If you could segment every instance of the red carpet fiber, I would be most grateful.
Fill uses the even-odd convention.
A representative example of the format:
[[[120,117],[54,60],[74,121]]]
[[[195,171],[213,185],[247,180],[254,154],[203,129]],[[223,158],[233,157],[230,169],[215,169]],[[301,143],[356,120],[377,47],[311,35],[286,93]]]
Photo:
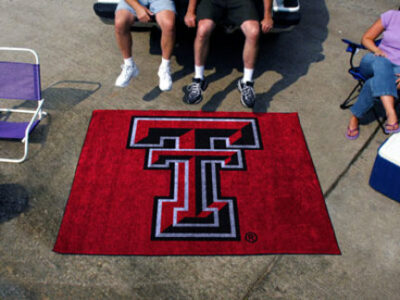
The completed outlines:
[[[72,188],[54,250],[59,253],[125,255],[238,255],[261,254],[341,254],[339,250],[311,158],[308,152],[297,114],[293,113],[284,114],[276,113],[261,114],[220,112],[216,113],[157,111],[94,111],[78,164]]]

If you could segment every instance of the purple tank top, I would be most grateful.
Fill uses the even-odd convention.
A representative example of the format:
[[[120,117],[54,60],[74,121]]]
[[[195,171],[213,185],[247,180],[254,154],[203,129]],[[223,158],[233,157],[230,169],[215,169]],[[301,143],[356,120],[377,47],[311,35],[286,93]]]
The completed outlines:
[[[383,38],[379,46],[380,49],[386,53],[388,58],[391,62],[395,64],[400,65],[400,11],[396,10],[391,10],[386,12],[381,15],[381,19],[383,26],[385,29],[383,34]]]

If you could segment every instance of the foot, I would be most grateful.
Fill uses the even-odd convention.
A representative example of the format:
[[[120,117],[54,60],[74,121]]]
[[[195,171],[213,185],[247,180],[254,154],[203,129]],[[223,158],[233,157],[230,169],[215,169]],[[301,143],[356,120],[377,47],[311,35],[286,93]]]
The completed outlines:
[[[137,64],[129,65],[123,64],[122,66],[121,64],[122,71],[116,80],[115,85],[115,86],[120,87],[126,87],[129,83],[131,79],[139,75],[139,70],[136,65]]]
[[[385,131],[387,134],[400,132],[400,129],[399,124],[400,123],[396,122],[392,124],[386,123],[385,126]]]
[[[349,126],[347,129],[346,135],[345,133],[346,138],[350,140],[354,140],[358,138],[360,133],[359,127],[353,128],[352,130]]]
[[[198,78],[193,78],[192,83],[188,86],[187,87],[187,93],[183,99],[185,103],[190,104],[196,104],[201,102],[203,98],[202,93],[206,90],[207,86],[207,85],[206,81]]]
[[[158,71],[159,81],[159,87],[161,91],[168,91],[172,89],[172,80],[169,67],[162,67],[160,66]]]
[[[255,92],[253,87],[254,83],[255,82],[249,82],[243,83],[241,78],[238,81],[238,88],[241,93],[241,101],[242,105],[248,108],[252,108],[254,106],[256,97]]]

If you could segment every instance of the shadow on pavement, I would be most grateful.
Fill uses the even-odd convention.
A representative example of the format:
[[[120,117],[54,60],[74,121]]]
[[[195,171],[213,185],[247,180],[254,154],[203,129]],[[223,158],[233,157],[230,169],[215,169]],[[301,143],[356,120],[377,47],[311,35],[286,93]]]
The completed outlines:
[[[28,193],[22,185],[16,184],[0,184],[0,223],[2,223],[12,219],[13,218],[26,211],[29,207],[29,197]]]
[[[65,80],[63,81],[58,81],[42,91],[42,98],[45,99],[43,107],[43,111],[53,110],[58,114],[69,110],[89,97],[101,88],[101,84],[99,82],[79,81]],[[48,113],[40,124],[35,129],[32,133],[30,139],[30,143],[39,143],[44,144],[47,138],[49,127],[50,129],[52,118],[50,113]],[[37,105],[36,101],[24,101],[12,107],[15,109],[35,109]],[[7,121],[11,115],[10,113],[3,113],[0,116],[1,121]]]
[[[42,91],[43,98],[45,99],[44,106],[44,111],[53,110],[58,114],[68,111],[89,97],[101,88],[101,84],[98,82],[81,81],[65,80],[63,81],[59,81],[49,86],[49,87]],[[32,136],[31,141],[32,143],[39,142],[42,144],[46,141],[49,129],[51,128],[52,116],[51,118],[51,111],[46,117],[46,124],[38,126]]]
[[[51,85],[42,92],[43,96],[46,100],[44,106],[45,109],[58,110],[56,111],[62,112],[70,109],[84,100],[89,97],[101,88],[101,84],[97,82],[80,81],[64,80],[55,83]]]
[[[258,112],[267,112],[271,102],[277,94],[291,85],[307,73],[311,64],[324,60],[323,49],[323,42],[327,39],[328,32],[329,14],[324,0],[301,1],[301,13],[302,17],[299,25],[290,32],[266,35],[261,38],[258,60],[255,70],[255,80],[266,72],[277,72],[281,78],[270,87],[267,92],[257,94],[257,101],[253,111]],[[206,69],[216,70],[205,79],[211,84],[228,75],[236,68],[241,73],[243,69],[242,54],[244,38],[240,30],[231,34],[227,34],[216,29],[212,37],[209,54],[206,64]],[[184,68],[173,73],[172,77],[175,82],[193,73],[194,66],[193,51],[193,42],[196,31],[187,29],[181,23],[177,29],[177,39],[174,53],[177,63]],[[202,107],[202,111],[216,111],[228,94],[237,88],[237,78],[225,87],[221,86],[220,92],[214,94],[208,102],[204,103]],[[151,30],[150,45],[150,53],[160,55],[160,32],[156,27]],[[157,87],[144,96],[145,101],[153,100],[160,94]],[[263,84],[257,82],[256,88]]]

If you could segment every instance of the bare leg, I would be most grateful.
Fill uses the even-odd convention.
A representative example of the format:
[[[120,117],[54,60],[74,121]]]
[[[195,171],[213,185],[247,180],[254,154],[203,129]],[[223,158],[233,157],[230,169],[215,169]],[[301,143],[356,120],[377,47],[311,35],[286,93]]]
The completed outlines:
[[[358,118],[353,115],[352,115],[349,122],[349,128],[352,129],[356,129],[358,127],[359,123],[359,122]]]
[[[197,32],[194,44],[194,48],[195,64],[197,66],[204,66],[208,54],[209,48],[209,42],[211,34],[215,26],[215,22],[209,19],[204,19],[199,21],[198,26]]]
[[[350,136],[354,136],[357,135],[358,131],[359,130],[355,130],[359,128],[359,122],[358,118],[353,115],[352,115],[349,122],[348,126],[349,132],[350,130],[349,134]]]
[[[243,59],[244,67],[250,69],[254,69],[256,60],[258,52],[258,43],[260,31],[260,26],[258,21],[253,20],[249,20],[242,23],[241,28],[245,36],[245,43],[243,51]]]
[[[120,49],[122,55],[124,59],[128,58],[132,56],[132,39],[130,29],[131,26],[134,22],[135,18],[133,14],[126,10],[117,10],[115,17],[115,32],[117,43]]]
[[[392,124],[397,124],[398,120],[395,109],[394,108],[394,97],[392,96],[386,95],[380,97],[381,100],[385,110],[387,118],[387,124],[394,125]],[[394,126],[393,130],[394,129],[395,129],[399,126]]]
[[[161,40],[162,58],[169,60],[172,54],[175,42],[175,13],[168,10],[164,10],[156,14],[156,20],[160,26],[162,33]]]

